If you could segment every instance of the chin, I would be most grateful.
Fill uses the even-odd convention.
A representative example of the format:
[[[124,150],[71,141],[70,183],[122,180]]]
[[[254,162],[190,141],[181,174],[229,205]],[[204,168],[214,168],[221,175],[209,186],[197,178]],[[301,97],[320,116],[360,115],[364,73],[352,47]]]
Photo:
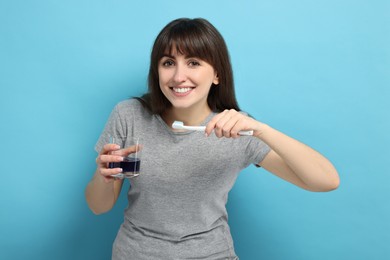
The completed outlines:
[[[187,109],[191,108],[191,105],[187,104],[176,104],[171,102],[173,108],[180,109]]]

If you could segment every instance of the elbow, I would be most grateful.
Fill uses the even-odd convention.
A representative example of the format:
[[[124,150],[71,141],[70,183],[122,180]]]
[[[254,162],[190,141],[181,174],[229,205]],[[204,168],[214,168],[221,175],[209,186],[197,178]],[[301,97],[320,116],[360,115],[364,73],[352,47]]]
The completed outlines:
[[[97,209],[90,208],[93,214],[98,215],[100,215],[105,213],[108,211],[105,211]]]
[[[340,179],[336,171],[335,174],[332,174],[333,176],[325,181],[319,185],[318,185],[317,189],[314,189],[310,191],[321,192],[328,192],[336,190],[339,187],[340,183]]]
[[[321,173],[311,174],[312,175],[322,176],[321,177],[315,178],[310,181],[308,180],[307,182],[301,181],[303,182],[301,186],[303,189],[314,192],[327,192],[332,191],[338,189],[338,188],[340,184],[340,179],[338,174],[336,170],[332,169],[333,170],[323,171]]]
[[[340,184],[340,180],[338,176],[337,177],[333,179],[330,183],[328,187],[328,190],[326,191],[332,191],[338,189],[338,188]]]
[[[319,181],[318,185],[319,189],[318,191],[323,192],[327,192],[332,191],[338,189],[338,188],[340,184],[340,178],[338,172],[334,166],[332,165],[334,164],[328,163],[330,164],[320,165],[318,168],[318,174],[319,178],[318,181]]]
[[[329,176],[331,176],[328,186],[328,190],[326,191],[331,191],[335,190],[339,187],[340,183],[340,178],[338,173],[336,169],[332,169],[334,170],[330,173],[329,172]]]
[[[106,208],[98,207],[93,205],[87,201],[89,207],[93,214],[98,215],[104,214],[105,213],[111,210],[111,208]]]
[[[330,183],[326,185],[325,185],[317,190],[313,190],[315,191],[320,192],[328,192],[336,190],[339,186],[339,181],[334,181]]]
[[[324,176],[323,179],[320,192],[321,191],[324,192],[334,191],[333,190],[339,189],[338,188],[340,184],[340,180],[339,175],[337,171],[333,165],[330,165],[332,166],[325,169],[323,169],[323,173],[320,175]]]
[[[92,212],[93,214],[98,215],[104,214],[112,209],[113,205],[103,204],[98,200],[91,196],[87,196],[89,195],[87,191],[86,192],[86,201],[89,208]]]

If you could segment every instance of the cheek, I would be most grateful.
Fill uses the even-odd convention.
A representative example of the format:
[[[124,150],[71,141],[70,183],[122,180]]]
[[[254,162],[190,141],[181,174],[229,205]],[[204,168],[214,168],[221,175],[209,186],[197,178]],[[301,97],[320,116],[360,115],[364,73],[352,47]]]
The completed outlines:
[[[169,85],[167,80],[163,76],[159,76],[159,87],[161,92],[162,92],[165,96],[169,91],[168,85]]]
[[[211,84],[215,79],[216,75],[213,70],[209,69],[211,70],[204,71],[203,70],[201,74],[199,74],[199,78],[200,78],[206,83],[207,81],[207,85],[209,82],[211,86]]]
[[[160,86],[163,86],[169,82],[169,77],[168,73],[164,72],[166,73],[163,73],[159,71],[159,82]]]

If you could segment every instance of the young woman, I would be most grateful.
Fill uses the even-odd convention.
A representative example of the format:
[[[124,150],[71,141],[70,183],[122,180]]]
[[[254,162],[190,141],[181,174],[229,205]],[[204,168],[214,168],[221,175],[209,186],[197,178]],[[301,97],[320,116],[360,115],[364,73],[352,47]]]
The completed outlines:
[[[149,74],[149,91],[143,97],[120,102],[113,111],[95,147],[99,154],[96,160],[97,169],[86,189],[86,199],[92,211],[97,214],[109,211],[115,203],[120,193],[123,181],[111,176],[121,172],[121,168],[107,169],[108,162],[120,162],[126,154],[135,152],[135,147],[120,149],[117,145],[106,143],[110,135],[124,137],[135,136],[140,138],[142,153],[141,175],[131,179],[131,186],[128,192],[128,204],[124,219],[113,246],[113,259],[237,259],[227,221],[226,205],[228,194],[234,183],[239,172],[250,164],[260,166],[285,180],[310,191],[328,191],[338,188],[339,178],[334,166],[318,152],[240,111],[235,97],[232,70],[226,45],[220,33],[205,19],[178,19],[169,23],[156,38],[152,51]],[[170,127],[175,120],[182,121],[186,125],[206,125],[206,132],[175,130]],[[253,130],[253,136],[240,136],[239,131]]]

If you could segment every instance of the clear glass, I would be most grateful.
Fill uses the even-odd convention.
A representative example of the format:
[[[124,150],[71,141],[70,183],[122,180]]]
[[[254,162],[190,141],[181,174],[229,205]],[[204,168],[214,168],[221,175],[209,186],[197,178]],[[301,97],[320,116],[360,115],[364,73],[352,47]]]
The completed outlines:
[[[135,137],[120,137],[110,136],[109,143],[119,145],[121,149],[127,149],[132,151],[126,156],[124,156],[124,160],[121,162],[111,162],[108,164],[108,168],[122,168],[122,173],[116,174],[111,176],[120,179],[127,178],[131,178],[139,176],[141,171],[141,147],[139,143],[139,138]]]

